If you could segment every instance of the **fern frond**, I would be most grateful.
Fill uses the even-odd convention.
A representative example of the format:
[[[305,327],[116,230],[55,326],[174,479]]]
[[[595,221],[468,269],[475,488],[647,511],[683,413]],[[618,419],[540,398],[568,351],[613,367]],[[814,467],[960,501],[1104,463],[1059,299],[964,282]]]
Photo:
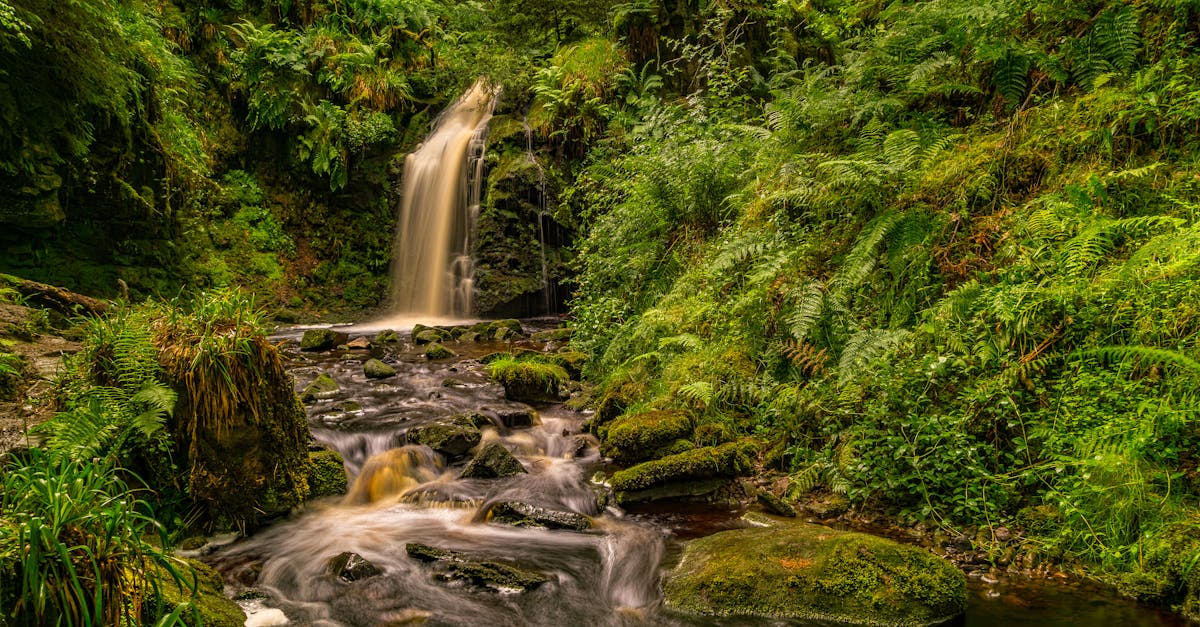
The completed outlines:
[[[794,301],[790,312],[786,318],[789,333],[797,342],[804,342],[824,311],[824,291],[820,282],[813,280],[806,280],[797,288],[789,291],[788,297]]]
[[[693,334],[688,333],[684,333],[673,336],[660,339],[658,343],[658,351],[676,350],[681,351],[695,351],[700,349],[704,343],[702,339]]]
[[[842,298],[860,285],[875,268],[878,248],[901,221],[903,217],[901,213],[891,212],[877,217],[864,228],[830,284],[831,291]]]
[[[781,351],[803,375],[811,377],[818,375],[823,371],[829,359],[826,348],[819,349],[814,345],[793,340],[784,344]]]
[[[676,388],[675,395],[685,402],[703,409],[710,406],[715,397],[712,385],[706,381],[694,381]]]
[[[1127,345],[1123,346],[1108,346],[1078,351],[1073,355],[1079,358],[1096,357],[1110,363],[1126,363],[1143,366],[1147,363],[1173,365],[1192,375],[1200,375],[1200,363],[1179,351],[1151,346]]]
[[[130,404],[143,407],[142,411],[134,416],[131,421],[131,426],[147,437],[151,437],[161,429],[167,417],[172,416],[177,399],[177,393],[170,388],[161,384],[149,383],[130,398]]]
[[[857,333],[848,340],[839,361],[839,386],[844,386],[861,374],[865,367],[873,361],[893,350],[911,335],[910,331],[903,329],[869,329]]]

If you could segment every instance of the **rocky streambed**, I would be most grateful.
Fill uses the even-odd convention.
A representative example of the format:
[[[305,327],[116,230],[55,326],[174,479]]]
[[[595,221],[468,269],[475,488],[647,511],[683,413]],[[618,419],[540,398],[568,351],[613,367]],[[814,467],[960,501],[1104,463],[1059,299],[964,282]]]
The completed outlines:
[[[744,515],[753,498],[714,505],[670,501],[618,507],[605,480],[612,470],[584,426],[590,415],[561,404],[579,384],[565,385],[557,396],[527,404],[488,377],[485,364],[493,355],[529,351],[556,353],[564,348],[564,335],[546,320],[392,330],[366,327],[285,330],[276,337],[306,405],[315,448],[336,452],[342,458],[314,488],[330,495],[310,502],[291,518],[205,556],[251,615],[247,624],[357,625],[718,625],[819,624],[846,620],[877,624],[927,624],[960,615],[967,597],[962,573],[924,549],[759,512]],[[972,602],[962,622],[982,625],[1036,620],[1044,624],[1081,619],[1092,623],[1163,624],[1170,619],[1103,594],[1039,584],[1024,590],[1014,581],[978,576],[968,582]]]

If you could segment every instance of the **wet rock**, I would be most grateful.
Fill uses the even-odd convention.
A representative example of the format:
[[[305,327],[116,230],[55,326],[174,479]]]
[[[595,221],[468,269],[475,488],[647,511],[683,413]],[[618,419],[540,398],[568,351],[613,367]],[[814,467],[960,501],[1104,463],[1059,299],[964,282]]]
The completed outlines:
[[[294,324],[298,323],[301,317],[300,313],[286,308],[282,308],[275,311],[271,318],[275,321],[284,324]]]
[[[340,390],[340,386],[334,378],[327,373],[322,373],[305,387],[301,394],[301,398],[303,402],[308,403],[320,398],[327,398],[337,394]]]
[[[966,603],[965,577],[956,567],[924,550],[866,534],[837,531],[818,525],[781,521],[775,526],[724,531],[688,543],[678,566],[668,576],[664,585],[666,606],[689,613],[722,616],[739,615],[854,624],[899,626],[939,624],[963,613]]]
[[[766,490],[760,490],[757,494],[757,500],[762,507],[767,511],[778,516],[789,517],[797,517],[797,512],[793,506],[774,494]]]
[[[289,624],[289,620],[284,612],[276,608],[266,608],[248,615],[244,623],[244,627],[275,627]]]
[[[438,342],[432,342],[427,347],[425,353],[426,358],[432,360],[445,359],[457,356],[457,353]]]
[[[573,335],[573,329],[569,328],[559,328],[534,333],[531,337],[532,340],[540,342],[565,342],[571,339]]]
[[[369,350],[372,346],[370,340],[363,336],[355,338],[346,343],[346,348],[350,350]]]
[[[504,327],[499,327],[494,330],[491,335],[492,339],[499,341],[508,341],[521,336],[517,333],[515,333],[509,329]]]
[[[706,447],[642,463],[614,474],[611,480],[612,487],[618,494],[618,500],[624,501],[628,498],[626,494],[658,487],[674,483],[728,479],[748,474],[754,469],[749,456],[756,448],[751,440],[730,443],[717,447]]]
[[[481,440],[482,435],[480,430],[470,415],[462,414],[430,424],[414,427],[407,432],[408,443],[427,446],[452,460],[463,456],[472,448],[478,445]]]
[[[385,363],[377,359],[372,358],[363,365],[363,372],[366,377],[372,379],[381,379],[391,377],[396,374],[396,369],[392,366]]]
[[[493,505],[488,512],[491,521],[521,527],[560,529],[583,531],[591,527],[591,520],[586,516],[574,512],[553,510],[521,502],[501,502]]]
[[[818,518],[824,520],[834,518],[843,514],[849,509],[850,502],[844,495],[834,494],[819,500],[814,501],[804,504],[806,510]]]
[[[393,330],[388,329],[379,332],[374,339],[374,343],[379,344],[396,344],[400,343],[402,339],[399,333]]]
[[[540,418],[536,410],[527,406],[525,407],[507,407],[495,409],[489,409],[506,428],[526,428],[541,424]]]
[[[578,380],[582,374],[582,370],[588,359],[587,354],[577,351],[566,350],[546,355],[548,360],[564,368],[571,379]]]
[[[461,338],[466,333],[470,332],[470,328],[463,326],[454,326],[449,329],[449,336],[453,339],[457,340]]]
[[[523,336],[525,331],[519,321],[515,319],[504,319],[491,322],[488,327],[492,337],[499,340]]]
[[[357,553],[349,552],[344,552],[330,559],[327,571],[331,574],[347,582],[353,582],[382,574],[383,571]]]
[[[317,351],[328,350],[333,348],[340,343],[344,342],[347,338],[347,334],[337,332],[330,329],[309,329],[304,332],[300,345],[302,351]]]
[[[440,329],[432,328],[427,328],[413,335],[413,340],[414,344],[421,345],[444,341],[450,339],[450,334]]]
[[[470,343],[478,342],[484,339],[484,336],[476,332],[472,331],[466,331],[457,338],[459,342]]]
[[[466,466],[461,476],[463,478],[473,478],[488,479],[509,477],[527,472],[518,460],[501,444],[497,442],[489,442],[481,447],[472,460]]]
[[[453,378],[447,378],[442,381],[442,387],[454,388],[465,387],[469,384],[459,379]]]
[[[441,577],[448,580],[459,580],[500,591],[528,591],[548,581],[548,577],[538,572],[452,550],[443,549],[419,543],[409,543],[404,547],[408,555],[423,562],[437,564],[442,570]]]

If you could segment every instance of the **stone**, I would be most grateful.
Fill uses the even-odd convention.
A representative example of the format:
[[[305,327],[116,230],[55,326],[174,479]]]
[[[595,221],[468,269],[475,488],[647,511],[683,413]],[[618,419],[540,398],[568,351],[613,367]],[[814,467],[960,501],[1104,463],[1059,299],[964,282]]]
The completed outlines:
[[[823,526],[784,521],[774,526],[723,531],[688,543],[679,564],[667,576],[664,586],[666,606],[674,610],[708,616],[743,616],[896,627],[939,624],[962,614],[966,607],[966,583],[964,575],[950,563],[920,548],[865,534],[837,531]]]
[[[501,444],[497,442],[490,442],[483,445],[463,471],[461,478],[475,478],[488,479],[509,477],[527,472],[518,460]]]
[[[353,582],[380,575],[383,571],[360,555],[352,552],[343,552],[329,560],[327,571],[332,575],[346,582]]]
[[[275,608],[266,608],[248,615],[244,623],[244,627],[272,627],[288,625],[290,621],[282,610]]]
[[[499,421],[507,428],[526,428],[541,424],[540,418],[536,410],[531,407],[525,406],[524,407],[518,406],[514,407],[510,406],[491,410],[496,416]]]
[[[750,458],[756,447],[751,439],[713,447],[705,447],[655,460],[648,461],[614,473],[610,481],[620,503],[641,500],[635,493],[678,483],[688,483],[700,481],[707,483],[713,480],[729,479],[750,474],[754,470]]]
[[[217,627],[241,627],[245,621],[246,615],[239,605],[224,595],[224,583],[219,574],[202,562],[189,558],[178,558],[173,564],[179,579],[174,578],[164,567],[148,561],[145,576],[156,581],[164,608],[168,613],[188,604],[182,615],[191,617],[193,610],[198,613],[203,625]],[[195,592],[189,589],[190,582],[195,582]],[[178,581],[187,582],[181,586]]]
[[[770,491],[764,490],[760,490],[756,496],[759,503],[764,509],[770,513],[780,516],[787,517],[796,517],[797,513],[794,507]]]
[[[378,332],[374,339],[374,343],[379,344],[396,344],[402,341],[400,334],[394,330],[389,329]]]
[[[360,336],[353,339],[346,343],[345,347],[349,350],[369,350],[372,346],[370,340],[364,336]]]
[[[432,342],[427,347],[425,353],[426,358],[432,360],[448,359],[457,356],[457,353],[438,342]]]
[[[365,362],[363,366],[364,375],[368,378],[373,379],[381,379],[391,377],[396,374],[396,369],[392,366],[385,363],[378,359],[373,358]]]
[[[573,335],[573,329],[569,328],[558,328],[537,332],[532,334],[531,339],[540,342],[565,342],[570,340]]]
[[[338,452],[329,449],[309,453],[310,468],[307,477],[309,488],[308,498],[310,499],[326,496],[342,495],[346,493],[348,485],[344,461]]]
[[[584,531],[592,526],[591,520],[586,516],[574,512],[553,510],[521,502],[500,502],[491,506],[488,512],[489,521],[521,527],[527,527]]]
[[[340,387],[336,380],[328,373],[321,373],[318,377],[308,384],[303,390],[301,394],[302,401],[306,403],[310,403],[320,398],[326,398],[334,396],[340,391]]]
[[[410,444],[424,445],[452,460],[463,456],[472,448],[478,445],[482,437],[481,431],[469,415],[463,414],[429,424],[411,428],[407,433],[407,439]]]
[[[522,336],[524,335],[524,330],[520,322],[515,319],[502,319],[491,322],[488,326],[492,336],[496,339],[503,339]],[[501,338],[501,329],[508,330]]]
[[[604,456],[609,457],[619,464],[630,464],[660,457],[656,452],[680,439],[687,438],[692,434],[693,429],[691,419],[682,411],[649,411],[622,415],[610,424],[599,429],[602,442],[601,452]]]
[[[436,564],[442,569],[441,576],[447,580],[458,580],[499,591],[528,591],[550,580],[541,573],[461,552],[444,549],[418,543],[407,543],[405,547],[406,553],[411,557],[423,562]]]
[[[434,328],[427,328],[418,333],[414,333],[413,338],[414,344],[421,345],[444,341],[451,337],[447,332]]]
[[[309,329],[304,332],[300,345],[302,351],[320,351],[332,349],[340,343],[344,342],[347,338],[346,334],[337,332],[330,329]]]
[[[472,343],[481,341],[485,337],[480,334],[474,331],[467,331],[460,335],[457,339],[461,342],[468,343]]]

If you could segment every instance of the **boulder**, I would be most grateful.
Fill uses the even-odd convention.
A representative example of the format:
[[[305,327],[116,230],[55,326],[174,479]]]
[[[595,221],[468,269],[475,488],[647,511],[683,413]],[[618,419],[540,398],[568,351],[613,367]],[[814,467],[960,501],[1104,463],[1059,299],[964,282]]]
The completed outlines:
[[[462,474],[462,478],[480,478],[484,479],[501,478],[522,474],[527,472],[518,460],[501,444],[497,442],[489,442],[481,447],[472,460],[467,465]]]
[[[746,475],[754,471],[750,456],[755,450],[754,442],[746,440],[713,447],[705,447],[655,460],[648,461],[617,472],[611,477],[611,484],[619,502],[630,502],[655,498],[669,498],[675,495],[673,489],[661,490],[681,484],[680,495],[694,495],[695,490],[688,489],[688,484],[699,482],[704,483],[705,493],[716,487],[725,480]]]
[[[439,342],[433,342],[427,345],[425,353],[426,358],[432,360],[437,360],[451,358],[457,356],[457,353],[447,348]]]
[[[363,366],[364,375],[368,378],[373,379],[381,379],[391,377],[396,374],[396,369],[392,366],[385,363],[378,359],[373,358],[365,362]]]
[[[532,334],[531,339],[540,342],[565,342],[570,340],[573,335],[573,329],[569,328],[558,328],[537,332]]]
[[[499,340],[515,337],[519,337],[524,335],[524,330],[520,322],[515,319],[503,319],[494,321],[488,325],[488,329],[492,337]]]
[[[320,351],[332,349],[340,343],[344,342],[347,338],[347,334],[337,332],[330,329],[309,329],[304,332],[300,345],[302,351]]]
[[[547,354],[546,357],[550,362],[560,366],[567,372],[569,377],[574,380],[578,380],[582,373],[583,368],[588,359],[587,354],[579,351],[569,350],[564,350],[554,353]]]
[[[450,334],[440,329],[432,328],[427,328],[418,333],[414,333],[413,338],[413,343],[419,345],[430,344],[436,342],[441,342],[450,339]]]
[[[346,582],[353,582],[383,574],[382,570],[360,555],[352,552],[343,552],[329,560],[327,572]]]
[[[463,456],[468,451],[479,444],[482,436],[481,431],[470,415],[464,414],[429,424],[411,428],[407,434],[408,443],[424,445],[442,454],[448,459],[455,459]]]
[[[534,588],[548,581],[548,577],[538,572],[524,569],[497,561],[418,543],[407,543],[405,547],[406,553],[411,557],[426,563],[437,564],[441,571],[438,575],[447,580],[458,580],[499,591],[514,591],[523,592]]]
[[[344,462],[340,454],[335,451],[327,449],[309,453],[310,467],[307,477],[309,488],[308,499],[325,496],[341,495],[346,493],[348,485]]]
[[[725,531],[687,543],[680,562],[669,574],[664,585],[666,605],[674,610],[709,616],[755,616],[768,618],[901,627],[939,624],[964,613],[966,605],[965,577],[956,567],[923,549],[866,534],[838,531],[818,525],[788,522],[774,526]]]
[[[771,492],[766,490],[760,490],[756,496],[758,503],[768,512],[779,516],[788,517],[797,517],[797,512],[793,506]]]
[[[388,329],[378,332],[374,339],[374,344],[395,344],[400,343],[402,339],[399,333],[393,330]]]
[[[490,521],[521,527],[527,527],[584,531],[592,526],[591,520],[586,516],[574,512],[553,510],[521,502],[500,502],[491,506],[487,514]]]
[[[320,398],[327,398],[335,395],[340,391],[340,387],[336,380],[328,373],[322,373],[304,388],[300,397],[304,402],[309,403]]]
[[[693,430],[691,418],[686,414],[678,411],[650,411],[622,415],[609,425],[600,429],[602,440],[601,453],[620,464],[630,464],[660,457],[656,452],[672,444],[677,440],[689,437]],[[673,453],[683,452],[677,450]]]
[[[499,421],[507,428],[526,428],[541,424],[540,418],[536,410],[531,407],[525,406],[510,406],[491,410],[496,416]]]
[[[353,339],[346,343],[346,348],[350,350],[369,350],[372,346],[371,342],[368,338],[361,336]]]
[[[203,625],[217,627],[242,627],[246,616],[239,605],[224,595],[224,583],[220,575],[206,564],[192,558],[180,558],[173,564],[180,579],[175,578],[164,568],[147,560],[148,567],[145,573],[148,579],[154,580],[159,591],[164,608],[169,612],[186,605],[183,615],[191,617],[193,609],[199,616]],[[194,583],[195,591],[189,588]]]

